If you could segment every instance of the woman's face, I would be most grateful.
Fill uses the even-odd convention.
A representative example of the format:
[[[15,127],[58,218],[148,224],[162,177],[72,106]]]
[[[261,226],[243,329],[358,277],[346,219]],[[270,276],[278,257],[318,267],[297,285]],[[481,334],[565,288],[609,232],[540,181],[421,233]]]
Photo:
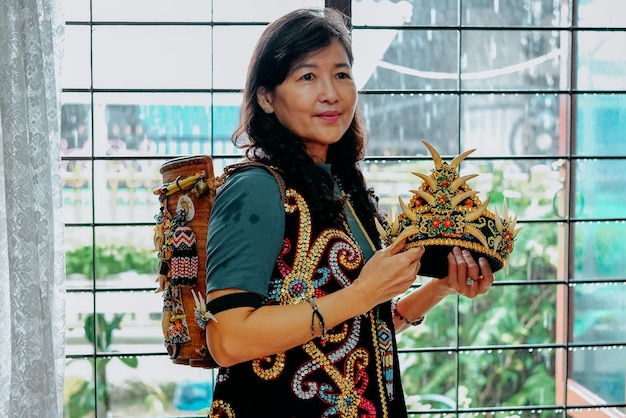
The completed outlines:
[[[347,53],[340,42],[337,41],[322,49],[311,53],[296,61],[286,79],[271,92],[263,88],[259,89],[258,100],[262,108],[271,110],[283,125],[304,141],[309,155],[316,161],[325,163],[328,146],[338,141],[350,126],[354,116],[357,100],[357,91],[352,74]]]

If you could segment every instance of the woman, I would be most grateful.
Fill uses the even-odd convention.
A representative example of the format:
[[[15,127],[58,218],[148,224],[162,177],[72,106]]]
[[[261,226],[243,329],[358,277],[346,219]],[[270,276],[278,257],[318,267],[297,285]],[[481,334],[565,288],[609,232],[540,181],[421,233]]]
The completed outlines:
[[[260,37],[252,56],[246,84],[240,125],[233,136],[235,141],[245,139],[246,158],[271,166],[280,174],[278,181],[266,169],[253,167],[236,170],[219,191],[211,215],[207,248],[207,276],[208,308],[216,317],[208,325],[207,344],[220,367],[210,417],[401,417],[407,414],[402,393],[394,333],[421,322],[427,312],[447,295],[459,293],[471,297],[487,292],[494,278],[486,260],[475,261],[468,253],[455,248],[448,257],[448,277],[430,282],[405,295],[414,282],[424,248],[404,249],[403,238],[381,250],[374,220],[379,215],[372,190],[367,189],[358,165],[364,154],[364,126],[357,109],[357,91],[351,72],[353,58],[349,35],[343,15],[333,10],[296,10],[271,23]],[[476,282],[471,287],[465,282],[468,276]]]

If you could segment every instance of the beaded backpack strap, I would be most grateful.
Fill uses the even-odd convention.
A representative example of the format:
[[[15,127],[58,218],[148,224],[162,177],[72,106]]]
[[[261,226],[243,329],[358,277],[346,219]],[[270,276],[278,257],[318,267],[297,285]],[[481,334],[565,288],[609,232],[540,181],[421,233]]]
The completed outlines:
[[[215,178],[215,182],[214,186],[217,187],[221,186],[228,177],[238,170],[247,167],[259,167],[267,170],[275,179],[278,185],[283,203],[286,201],[286,186],[284,180],[280,174],[278,168],[256,161],[246,161],[229,165],[224,168],[224,173],[221,175]]]

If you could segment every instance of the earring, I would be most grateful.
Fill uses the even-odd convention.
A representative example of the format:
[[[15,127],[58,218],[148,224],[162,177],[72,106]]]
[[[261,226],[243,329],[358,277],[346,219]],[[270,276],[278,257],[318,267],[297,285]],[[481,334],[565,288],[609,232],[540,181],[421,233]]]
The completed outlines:
[[[270,107],[266,107],[263,109],[266,114],[268,114],[272,113],[272,112]]]

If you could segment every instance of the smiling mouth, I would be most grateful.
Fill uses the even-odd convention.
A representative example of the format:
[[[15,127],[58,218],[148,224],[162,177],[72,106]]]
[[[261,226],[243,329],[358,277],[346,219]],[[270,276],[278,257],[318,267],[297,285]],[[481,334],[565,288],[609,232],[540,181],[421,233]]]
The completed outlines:
[[[326,121],[333,122],[337,121],[340,117],[342,113],[336,112],[326,112],[318,115],[318,117]]]

